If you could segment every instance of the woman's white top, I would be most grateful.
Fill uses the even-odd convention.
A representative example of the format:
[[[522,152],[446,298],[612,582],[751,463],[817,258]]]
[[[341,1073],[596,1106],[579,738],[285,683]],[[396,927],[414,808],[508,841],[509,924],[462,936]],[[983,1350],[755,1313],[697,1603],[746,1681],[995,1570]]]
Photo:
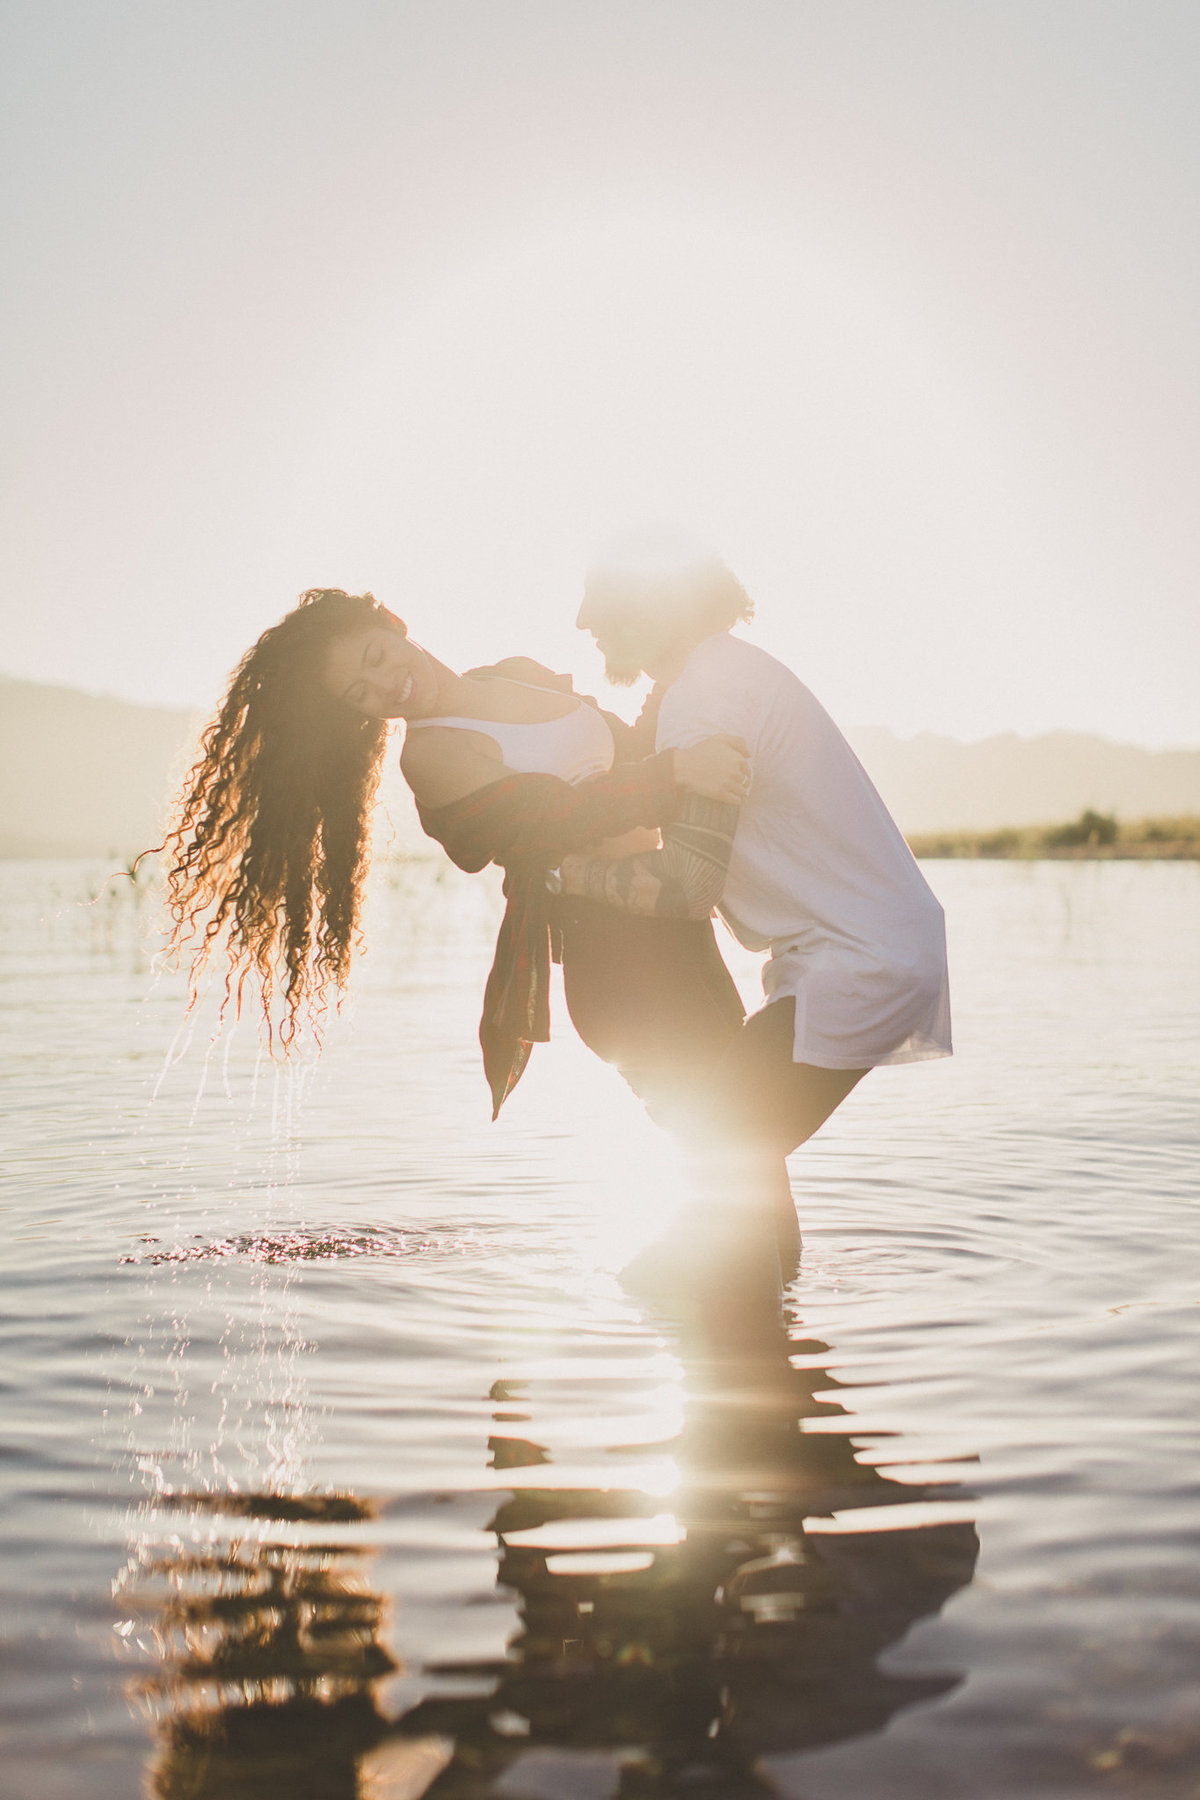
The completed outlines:
[[[557,718],[531,723],[522,723],[454,717],[441,717],[408,721],[408,730],[435,727],[466,730],[489,737],[497,744],[505,770],[514,773],[540,773],[554,775],[573,785],[593,775],[607,772],[613,764],[614,748],[611,730],[599,710],[583,701],[575,701],[568,712]]]
[[[702,641],[663,698],[657,728],[658,749],[689,746],[712,733],[729,732],[746,740],[752,768],[752,787],[741,812],[719,911],[743,946],[770,952],[762,973],[767,1000],[795,997],[794,1060],[829,1068],[867,1067],[948,1055],[951,1039],[944,915],[893,819],[846,740],[813,695],[784,665],[756,646],[722,632]]]

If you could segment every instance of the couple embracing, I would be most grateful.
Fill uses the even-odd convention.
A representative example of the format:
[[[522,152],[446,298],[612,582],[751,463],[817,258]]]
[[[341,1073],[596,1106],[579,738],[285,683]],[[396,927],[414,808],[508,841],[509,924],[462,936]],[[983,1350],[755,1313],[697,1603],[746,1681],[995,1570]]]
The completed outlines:
[[[951,1052],[944,916],[889,813],[839,730],[805,686],[775,658],[732,634],[753,608],[724,562],[707,554],[670,563],[615,559],[590,570],[578,623],[593,635],[615,682],[650,676],[655,686],[638,725],[629,728],[523,657],[460,676],[409,637],[406,626],[369,596],[313,589],[245,655],[188,780],[171,841],[169,889],[177,940],[204,917],[204,948],[224,938],[236,980],[257,974],[267,1004],[282,997],[285,1036],[347,976],[369,853],[369,817],[393,718],[406,722],[401,764],[424,829],[466,870],[502,865],[507,903],[480,1024],[485,1070],[497,1112],[547,1028],[549,959],[561,956],[569,1014],[584,1042],[621,1071],[659,1121],[682,1137],[698,1170],[695,1204],[664,1260],[702,1260],[711,1271],[766,1245],[786,1278],[794,1271],[800,1241],[784,1158],[816,1131],[869,1069]],[[744,946],[764,953],[764,1005],[747,1019],[711,929],[715,909]]]

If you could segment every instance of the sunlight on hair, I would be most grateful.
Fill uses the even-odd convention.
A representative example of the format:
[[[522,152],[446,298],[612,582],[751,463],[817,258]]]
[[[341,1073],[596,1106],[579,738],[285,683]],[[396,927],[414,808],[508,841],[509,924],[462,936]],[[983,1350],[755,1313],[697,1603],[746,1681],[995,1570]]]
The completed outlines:
[[[718,547],[684,525],[646,522],[623,531],[597,546],[588,559],[590,569],[633,582],[653,582],[687,573],[697,572],[720,560]]]

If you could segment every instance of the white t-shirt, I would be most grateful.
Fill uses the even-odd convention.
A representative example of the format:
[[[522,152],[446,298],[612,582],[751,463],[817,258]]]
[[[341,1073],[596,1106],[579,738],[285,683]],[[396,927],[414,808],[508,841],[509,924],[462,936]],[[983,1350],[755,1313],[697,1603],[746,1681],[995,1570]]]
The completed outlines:
[[[499,750],[505,771],[516,773],[545,773],[557,776],[572,785],[611,769],[614,758],[613,736],[606,720],[596,706],[577,700],[570,710],[556,718],[532,722],[506,722],[455,716],[445,716],[408,721],[407,731],[429,728],[457,729],[492,738]]]
[[[747,948],[771,951],[762,978],[767,999],[795,998],[794,1060],[829,1068],[867,1067],[947,1055],[951,1049],[944,915],[896,825],[845,738],[808,689],[779,660],[724,631],[700,643],[662,700],[657,729],[658,748],[688,746],[715,732],[742,736],[749,750],[754,780],[741,813],[719,911]]]

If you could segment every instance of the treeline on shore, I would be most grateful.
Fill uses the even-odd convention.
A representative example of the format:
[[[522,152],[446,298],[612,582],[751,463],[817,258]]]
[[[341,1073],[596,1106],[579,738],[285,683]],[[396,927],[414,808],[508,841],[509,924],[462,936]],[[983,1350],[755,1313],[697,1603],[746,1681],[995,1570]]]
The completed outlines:
[[[994,831],[910,835],[908,841],[915,856],[924,859],[955,858],[1068,859],[1139,859],[1200,860],[1200,815],[1187,815],[1120,822],[1114,814],[1102,814],[1088,808],[1073,822],[1050,826],[1003,829]]]

